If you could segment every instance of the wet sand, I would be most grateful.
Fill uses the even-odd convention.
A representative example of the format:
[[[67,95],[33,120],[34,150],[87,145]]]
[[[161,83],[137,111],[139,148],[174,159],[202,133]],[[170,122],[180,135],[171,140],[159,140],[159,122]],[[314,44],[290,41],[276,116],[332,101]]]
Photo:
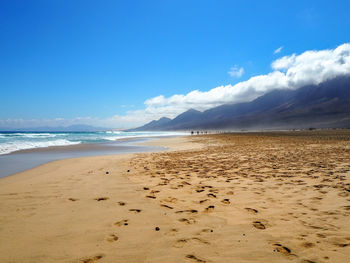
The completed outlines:
[[[24,171],[52,161],[64,159],[91,156],[111,155],[120,154],[142,152],[146,152],[164,150],[161,146],[157,147],[144,146],[138,145],[153,139],[147,138],[138,138],[134,139],[127,139],[104,143],[93,143],[81,144],[66,146],[56,146],[41,148],[37,148],[17,151],[9,154],[0,155],[0,178]]]
[[[0,262],[304,262],[349,262],[350,251],[350,132],[346,130],[329,131],[229,134],[173,138],[148,143],[174,148],[166,152],[80,158],[56,161],[16,175],[0,179]]]

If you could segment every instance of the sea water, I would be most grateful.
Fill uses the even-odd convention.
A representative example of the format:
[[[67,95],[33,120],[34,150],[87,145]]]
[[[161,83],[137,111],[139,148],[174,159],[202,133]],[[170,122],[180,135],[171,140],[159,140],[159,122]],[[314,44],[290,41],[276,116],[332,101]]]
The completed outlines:
[[[168,136],[172,136],[189,135],[185,132],[135,132],[113,131],[104,131],[100,132],[0,132],[0,155],[2,155],[21,150],[57,146],[61,146],[92,143],[101,143],[126,139],[139,138],[161,137]]]

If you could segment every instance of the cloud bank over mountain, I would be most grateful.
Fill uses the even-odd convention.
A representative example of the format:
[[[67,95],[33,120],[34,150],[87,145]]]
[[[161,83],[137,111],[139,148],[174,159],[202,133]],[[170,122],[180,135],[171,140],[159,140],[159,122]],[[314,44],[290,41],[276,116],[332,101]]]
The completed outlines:
[[[220,105],[251,101],[264,94],[272,90],[279,89],[290,89],[294,90],[306,85],[318,84],[325,81],[336,77],[350,74],[350,43],[345,43],[333,49],[307,51],[301,54],[294,54],[276,59],[271,65],[272,71],[265,75],[259,75],[233,85],[220,86],[207,91],[194,90],[186,94],[178,94],[168,97],[161,95],[148,99],[144,102],[145,108],[141,110],[129,111],[126,115],[122,116],[116,115],[107,119],[87,118],[78,119],[85,124],[92,124],[97,126],[116,127],[130,127],[139,125],[161,117],[168,117],[172,118],[185,111],[192,108],[202,111]],[[55,122],[71,124],[77,122],[77,118],[73,120],[60,120]],[[0,122],[1,126],[15,122],[14,120],[4,120]],[[17,120],[17,123],[25,124],[26,120]],[[30,120],[32,124],[41,120]],[[46,122],[53,123],[55,120],[46,120]]]
[[[158,117],[163,116],[172,117],[188,109],[193,108],[200,110],[205,110],[223,104],[245,102],[250,101],[274,89],[297,89],[303,86],[308,85],[318,84],[334,77],[350,74],[350,44],[346,43],[334,49],[307,51],[299,55],[294,54],[280,58],[272,62],[271,66],[273,71],[268,74],[255,76],[246,81],[240,82],[234,85],[219,86],[208,91],[195,90],[185,94],[178,94],[167,98],[161,95],[145,101],[146,108],[144,112]]]

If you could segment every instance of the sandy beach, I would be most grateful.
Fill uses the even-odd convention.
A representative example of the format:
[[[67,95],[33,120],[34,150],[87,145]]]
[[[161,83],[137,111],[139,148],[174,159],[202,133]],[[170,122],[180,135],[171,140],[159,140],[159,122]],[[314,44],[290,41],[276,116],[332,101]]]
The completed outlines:
[[[0,262],[202,262],[348,262],[350,257],[350,130],[345,130],[322,131],[245,133],[192,136],[163,139],[147,143],[147,145],[169,147],[169,151],[79,158],[55,161],[18,174],[0,179]]]

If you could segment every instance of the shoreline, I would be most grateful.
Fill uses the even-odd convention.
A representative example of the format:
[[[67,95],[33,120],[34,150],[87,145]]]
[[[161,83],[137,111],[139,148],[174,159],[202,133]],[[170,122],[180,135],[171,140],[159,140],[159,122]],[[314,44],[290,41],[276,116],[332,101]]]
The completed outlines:
[[[171,149],[159,152],[98,156],[59,160],[38,167],[0,180],[0,262],[156,262],[255,262],[264,261],[273,263],[282,262],[298,263],[303,262],[345,262],[350,255],[349,191],[350,179],[350,167],[348,161],[350,154],[350,131],[344,131],[339,133],[309,134],[295,136],[291,133],[275,134],[224,134],[163,139],[145,143],[154,146],[162,145]]]
[[[145,140],[147,139],[189,135],[188,133],[182,132],[132,132],[128,133],[124,132],[118,132],[106,131],[104,132],[68,132],[64,133],[50,132],[9,132],[5,133],[0,132],[0,155],[5,155],[18,152],[34,151],[39,149],[43,149],[59,147],[71,147],[75,146],[86,147],[81,145],[92,145],[96,144],[107,145],[131,141]]]
[[[22,172],[28,169],[32,169],[39,166],[53,161],[58,160],[91,156],[97,156],[121,154],[144,152],[157,151],[163,150],[161,145],[157,146],[147,145],[147,142],[164,138],[172,138],[178,136],[166,136],[164,137],[149,137],[127,138],[110,142],[98,143],[85,143],[73,145],[43,147],[16,151],[8,154],[0,155],[0,167],[2,167],[0,174],[0,178],[2,178],[13,175],[19,172]]]

